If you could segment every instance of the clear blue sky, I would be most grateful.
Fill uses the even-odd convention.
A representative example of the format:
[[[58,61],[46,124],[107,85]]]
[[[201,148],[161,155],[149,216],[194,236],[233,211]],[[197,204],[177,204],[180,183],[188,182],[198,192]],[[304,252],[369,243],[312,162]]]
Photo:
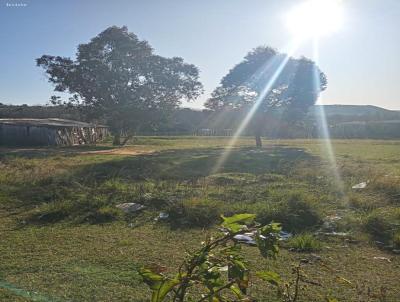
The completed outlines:
[[[19,104],[45,104],[52,93],[52,86],[47,82],[42,70],[35,66],[35,59],[43,54],[74,56],[77,44],[86,42],[107,27],[113,25],[125,25],[142,39],[148,40],[158,54],[166,56],[180,56],[199,67],[206,94],[190,106],[199,108],[227,71],[242,59],[249,50],[259,45],[268,45],[283,51],[292,38],[285,26],[282,17],[298,0],[107,0],[0,0],[0,102]],[[344,0],[346,15],[344,28],[339,32],[324,38],[320,43],[320,67],[328,75],[329,85],[323,96],[324,104],[370,104],[392,109],[400,109],[400,0]],[[297,51],[296,56],[303,55],[311,57],[311,47],[307,43]],[[23,3],[24,7],[11,7],[6,4]]]

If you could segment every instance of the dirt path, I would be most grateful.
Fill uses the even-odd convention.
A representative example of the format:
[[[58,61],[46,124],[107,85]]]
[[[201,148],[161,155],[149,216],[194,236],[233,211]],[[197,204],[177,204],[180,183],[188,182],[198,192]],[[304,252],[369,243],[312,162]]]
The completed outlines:
[[[153,149],[149,149],[134,147],[123,147],[109,148],[93,150],[88,150],[84,148],[80,149],[79,147],[53,148],[49,147],[35,148],[12,148],[0,147],[0,155],[12,154],[21,155],[49,155],[57,153],[58,154],[84,154],[117,155],[141,155],[154,153],[156,151]]]
[[[119,148],[103,150],[85,151],[79,153],[84,154],[92,154],[111,155],[137,155],[150,154],[155,152],[155,150],[140,150],[132,148],[127,147],[125,148]]]

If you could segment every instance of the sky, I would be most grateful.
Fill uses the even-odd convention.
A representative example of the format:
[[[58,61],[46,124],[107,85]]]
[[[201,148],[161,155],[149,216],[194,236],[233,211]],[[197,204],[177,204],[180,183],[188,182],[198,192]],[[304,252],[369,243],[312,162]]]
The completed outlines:
[[[0,103],[13,104],[46,104],[53,93],[53,86],[48,83],[43,71],[35,65],[35,59],[44,54],[74,57],[78,43],[85,43],[109,26],[126,26],[141,39],[148,40],[157,54],[169,57],[178,56],[199,67],[201,80],[206,92],[197,100],[183,106],[200,108],[211,92],[219,83],[220,79],[252,49],[261,45],[268,45],[282,52],[286,51],[294,38],[284,22],[284,17],[300,0],[91,0],[0,0]],[[344,20],[341,30],[319,40],[319,67],[328,76],[328,87],[321,97],[323,104],[374,105],[390,109],[400,109],[400,0],[343,0]],[[293,55],[313,58],[311,41],[304,41]]]

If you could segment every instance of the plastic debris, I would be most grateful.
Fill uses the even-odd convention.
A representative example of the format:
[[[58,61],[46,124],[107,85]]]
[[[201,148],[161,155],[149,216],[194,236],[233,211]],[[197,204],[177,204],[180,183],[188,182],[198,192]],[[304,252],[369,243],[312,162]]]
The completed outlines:
[[[365,189],[367,187],[367,183],[369,182],[362,182],[358,184],[352,186],[352,189]]]
[[[238,242],[250,245],[256,245],[256,242],[254,238],[253,239],[254,234],[250,233],[245,233],[247,234],[239,234],[234,236],[233,239]],[[249,235],[250,234],[252,235]]]
[[[256,245],[255,237],[256,233],[254,232],[247,232],[249,233],[239,234],[234,236],[233,239],[240,243],[242,243],[250,245]],[[283,241],[286,240],[287,240],[293,236],[294,235],[288,232],[282,231],[279,234],[279,240]],[[259,238],[264,240],[267,238],[262,235],[259,236]]]
[[[146,207],[145,206],[140,204],[134,203],[122,203],[115,206],[124,212],[127,213],[134,213],[142,210]]]
[[[165,220],[169,218],[169,214],[165,212],[160,212],[158,216],[158,218],[157,216],[154,220],[156,221]]]
[[[288,232],[282,231],[280,231],[279,236],[280,236],[280,240],[283,241],[290,239],[293,235],[293,234]]]
[[[376,260],[381,260],[386,261],[390,263],[391,261],[392,260],[386,257],[376,256],[372,258]]]
[[[331,231],[333,232],[318,233],[316,234],[321,234],[326,236],[339,237],[343,238],[350,237],[351,237],[351,234],[349,233],[343,232],[339,232]]]

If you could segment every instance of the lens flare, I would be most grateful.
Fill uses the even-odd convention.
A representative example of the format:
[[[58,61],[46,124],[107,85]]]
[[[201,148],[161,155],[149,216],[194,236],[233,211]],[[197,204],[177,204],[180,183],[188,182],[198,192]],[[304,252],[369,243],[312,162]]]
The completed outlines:
[[[319,133],[319,137],[323,140],[323,151],[327,154],[328,160],[333,176],[334,177],[340,193],[344,196],[344,185],[336,162],[336,158],[332,144],[330,136],[329,129],[324,108],[321,96],[318,101],[320,105],[317,107],[318,113],[316,116],[317,120]],[[313,41],[313,59],[318,66],[319,62],[319,55],[318,40],[315,38]],[[318,70],[316,67],[314,75],[314,82],[315,88],[317,91],[320,86],[320,79]]]
[[[343,26],[344,15],[342,2],[339,0],[308,0],[301,3],[288,12],[285,18],[286,24],[288,28],[295,36],[299,36],[305,38],[319,37],[327,35],[337,31]]]
[[[241,123],[229,142],[224,151],[217,161],[211,173],[213,174],[218,172],[226,161],[232,151],[233,146],[235,145],[238,139],[246,128],[262,102],[265,97],[270,91],[274,84],[277,79],[286,65],[290,58],[298,48],[300,44],[300,40],[295,40],[289,50],[286,55],[279,55],[275,57],[270,61],[263,67],[266,70],[270,69],[274,69],[274,72],[266,83],[264,88],[258,96],[255,102]]]

